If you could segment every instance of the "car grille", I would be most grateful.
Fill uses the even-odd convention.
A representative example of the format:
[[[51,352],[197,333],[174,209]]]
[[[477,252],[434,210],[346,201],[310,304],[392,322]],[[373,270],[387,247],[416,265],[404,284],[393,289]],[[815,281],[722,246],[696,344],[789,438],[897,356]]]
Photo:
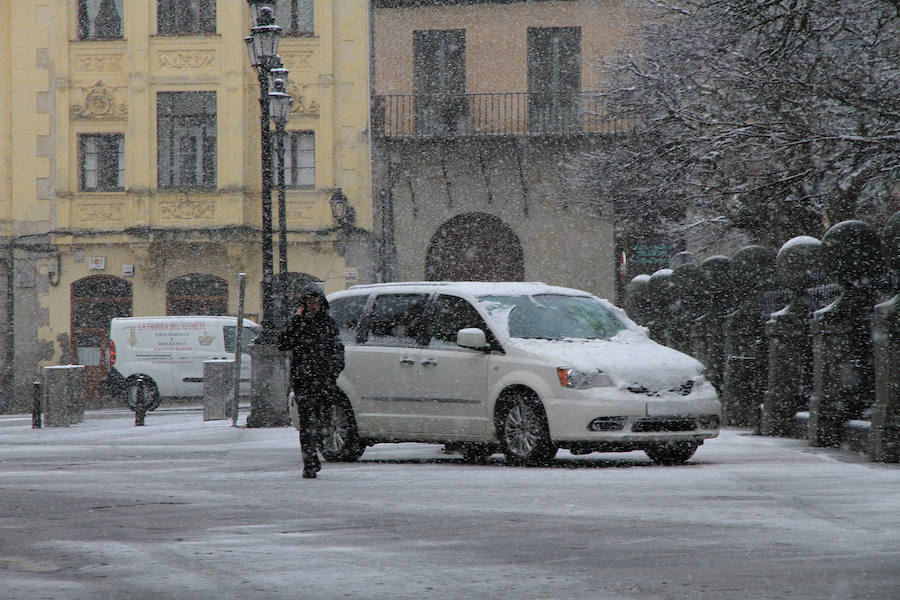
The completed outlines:
[[[684,396],[686,396],[690,394],[693,388],[694,383],[691,379],[681,384],[680,386],[666,390],[668,392],[674,392]],[[652,396],[657,396],[661,393],[659,391],[651,390],[643,386],[630,386],[627,388],[631,393]]]
[[[693,431],[697,429],[697,424],[695,420],[691,419],[646,419],[635,422],[632,427],[632,431],[638,433],[661,432],[676,432]]]

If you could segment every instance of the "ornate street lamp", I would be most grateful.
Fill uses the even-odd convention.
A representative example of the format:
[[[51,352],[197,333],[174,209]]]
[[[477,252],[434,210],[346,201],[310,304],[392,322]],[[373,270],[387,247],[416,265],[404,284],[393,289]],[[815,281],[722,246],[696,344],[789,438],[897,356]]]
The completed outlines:
[[[262,290],[262,330],[249,348],[252,360],[250,414],[247,419],[247,427],[280,426],[289,424],[290,420],[284,406],[289,391],[286,385],[285,361],[283,355],[275,346],[277,331],[275,308],[272,216],[272,163],[269,84],[269,72],[272,68],[282,66],[277,54],[281,28],[275,24],[275,13],[276,1],[248,0],[253,24],[250,37],[245,38],[251,65],[256,71],[260,89],[260,110],[262,187]]]
[[[261,163],[262,169],[262,330],[256,344],[273,344],[275,335],[273,282],[274,274],[272,239],[272,173],[270,136],[269,71],[275,64],[281,28],[275,24],[275,1],[263,2],[256,0],[248,0],[253,21],[250,37],[245,38],[251,63],[257,72],[260,89]]]
[[[286,93],[286,87],[285,83],[288,73],[287,69],[281,67],[272,69],[271,73],[276,73],[283,76],[275,79],[273,83],[273,90],[269,94],[269,99],[271,118],[276,127],[276,147],[278,195],[279,247],[279,264],[280,292],[279,297],[283,309],[285,301],[288,268],[287,259],[285,187],[285,151],[284,147],[285,127],[290,115],[293,101],[290,95]]]

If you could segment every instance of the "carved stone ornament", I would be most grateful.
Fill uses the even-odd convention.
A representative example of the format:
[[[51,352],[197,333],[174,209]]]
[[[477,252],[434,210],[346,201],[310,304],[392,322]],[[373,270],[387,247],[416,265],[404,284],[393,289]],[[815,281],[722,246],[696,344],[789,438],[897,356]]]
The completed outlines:
[[[306,93],[309,86],[305,85],[301,86],[290,80],[286,87],[288,92],[294,100],[291,110],[292,116],[318,116],[320,109],[319,104],[315,99],[310,99],[308,94]]]
[[[214,50],[200,50],[194,51],[172,50],[167,50],[158,52],[158,66],[162,68],[185,69],[193,69],[210,67],[214,67],[216,55]]]
[[[212,220],[215,216],[215,202],[212,200],[195,200],[186,198],[166,200],[159,203],[160,218],[164,220]]]
[[[122,207],[120,204],[98,203],[88,203],[76,205],[75,210],[76,210],[75,219],[78,223],[97,223],[120,222],[123,220],[122,213]]]
[[[79,72],[122,72],[122,55],[118,54],[85,54],[77,57],[75,70]]]
[[[127,116],[127,105],[124,101],[117,104],[112,91],[104,86],[103,81],[98,81],[93,88],[86,90],[84,103],[73,105],[71,109],[71,119],[76,120],[89,120],[94,119],[99,120],[103,119],[110,120],[124,120]]]

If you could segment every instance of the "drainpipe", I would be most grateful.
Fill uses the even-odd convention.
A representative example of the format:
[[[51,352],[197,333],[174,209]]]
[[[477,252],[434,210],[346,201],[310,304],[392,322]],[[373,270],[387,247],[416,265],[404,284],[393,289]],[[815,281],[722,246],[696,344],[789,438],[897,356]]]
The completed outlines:
[[[11,240],[6,246],[7,256],[0,259],[5,263],[7,272],[6,291],[6,322],[7,326],[6,341],[8,352],[7,358],[3,363],[2,371],[0,375],[3,379],[3,383],[0,389],[0,414],[9,412],[11,407],[15,390],[14,373],[15,352],[14,293],[15,280],[14,265],[14,246]]]

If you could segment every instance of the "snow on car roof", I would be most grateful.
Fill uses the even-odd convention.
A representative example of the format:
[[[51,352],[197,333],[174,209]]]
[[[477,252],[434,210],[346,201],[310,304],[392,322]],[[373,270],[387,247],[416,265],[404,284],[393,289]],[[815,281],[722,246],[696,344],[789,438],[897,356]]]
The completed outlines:
[[[573,288],[549,285],[542,282],[476,282],[454,281],[420,281],[418,282],[397,282],[374,284],[355,285],[342,292],[336,292],[333,296],[344,295],[350,292],[381,290],[402,291],[422,291],[440,288],[473,296],[496,295],[512,295],[557,294],[585,296],[591,296],[589,292]]]

